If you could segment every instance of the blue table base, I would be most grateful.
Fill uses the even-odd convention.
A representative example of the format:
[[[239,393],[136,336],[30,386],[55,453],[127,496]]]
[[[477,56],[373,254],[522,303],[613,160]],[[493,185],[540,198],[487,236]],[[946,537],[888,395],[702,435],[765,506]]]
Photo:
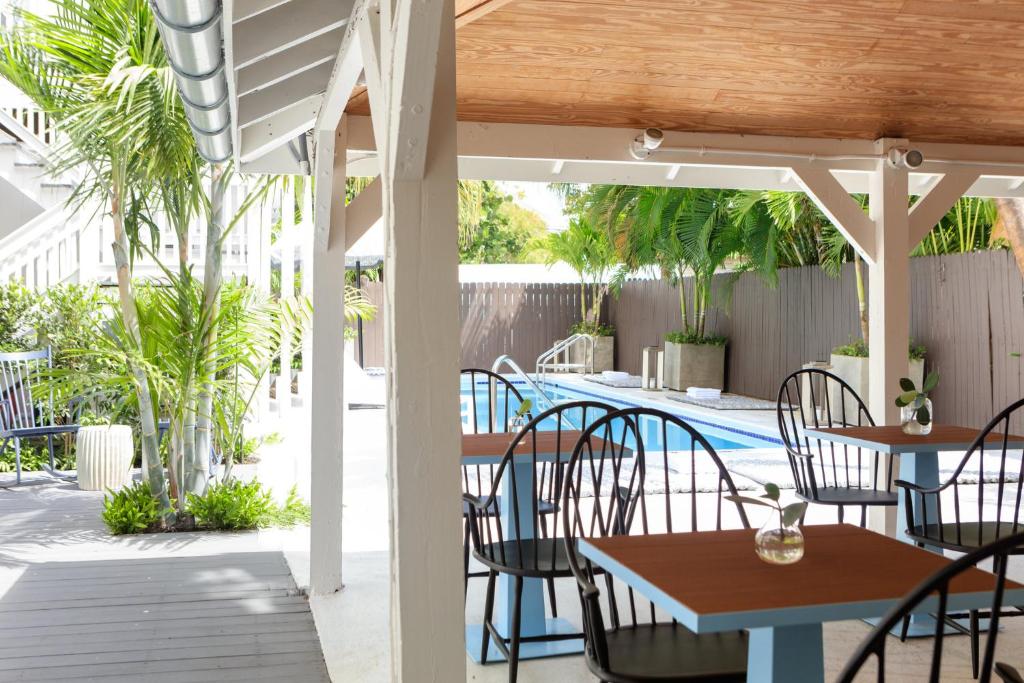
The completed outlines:
[[[566,640],[535,642],[520,642],[520,660],[579,654],[583,652],[583,639],[579,638]],[[467,653],[474,662],[480,663],[482,629],[482,624],[474,624],[466,626],[466,641]],[[545,623],[545,633],[553,635],[580,633],[579,629],[563,618],[546,618]],[[487,663],[503,662],[507,660],[491,639],[489,645]],[[507,636],[499,624],[495,624],[500,634]]]
[[[747,683],[821,683],[824,679],[822,624],[812,624],[749,629]]]
[[[907,639],[916,638],[935,637],[935,619],[931,615],[921,614],[916,614],[911,616],[911,622],[907,634]],[[943,631],[944,635],[967,635],[947,624]],[[989,619],[979,619],[979,633],[988,632]],[[898,624],[889,631],[890,635],[897,637],[901,636],[902,624]],[[869,618],[862,621],[876,627],[882,618]],[[968,630],[970,626],[968,619],[955,619],[957,623]]]

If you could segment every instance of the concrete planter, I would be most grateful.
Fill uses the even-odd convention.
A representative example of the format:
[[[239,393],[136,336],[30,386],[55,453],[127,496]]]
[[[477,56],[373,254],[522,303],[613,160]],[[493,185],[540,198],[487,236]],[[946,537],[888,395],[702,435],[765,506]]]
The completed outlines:
[[[683,392],[690,386],[724,389],[726,347],[707,344],[677,344],[666,340],[664,358],[664,387]]]
[[[81,490],[91,490],[95,491],[120,488],[128,481],[131,466],[134,456],[134,445],[131,427],[124,425],[112,425],[108,426],[82,426],[75,437],[78,485]]]
[[[606,370],[614,370],[614,336],[594,337],[593,368],[594,373],[600,373]],[[582,343],[570,349],[570,362],[586,364],[589,360],[587,351]]]
[[[869,359],[865,357],[860,357],[831,354],[830,358],[831,372],[845,381],[867,405],[869,393]],[[909,377],[917,387],[922,387],[924,376],[924,360],[909,360]],[[857,410],[855,406],[846,406],[846,418],[848,422],[856,422]],[[830,397],[833,406],[839,405],[838,397]],[[893,387],[891,392],[894,399],[899,387]]]

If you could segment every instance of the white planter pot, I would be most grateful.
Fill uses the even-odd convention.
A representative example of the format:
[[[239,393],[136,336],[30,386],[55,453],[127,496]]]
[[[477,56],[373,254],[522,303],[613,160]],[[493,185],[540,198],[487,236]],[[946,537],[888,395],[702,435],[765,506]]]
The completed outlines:
[[[598,374],[604,371],[614,369],[614,336],[594,337],[593,362],[593,372]],[[589,364],[589,355],[584,344],[573,346],[570,353],[570,362],[578,364]]]
[[[666,340],[664,356],[664,387],[679,391],[684,391],[691,386],[695,387],[724,389],[726,347],[708,344],[677,344]]]
[[[75,440],[78,480],[79,489],[94,491],[119,488],[127,483],[134,454],[133,436],[131,427],[124,425],[112,425],[108,426],[86,426],[79,429]]]
[[[834,354],[830,355],[831,372],[845,381],[867,405],[869,400],[869,359],[865,357],[844,356]],[[918,388],[922,387],[924,376],[924,360],[909,360],[908,376]],[[846,416],[847,422],[855,424],[857,415],[857,407],[846,405]],[[839,405],[838,396],[830,396],[833,407]],[[890,392],[894,399],[900,387],[892,387]],[[881,417],[872,415],[879,422]]]

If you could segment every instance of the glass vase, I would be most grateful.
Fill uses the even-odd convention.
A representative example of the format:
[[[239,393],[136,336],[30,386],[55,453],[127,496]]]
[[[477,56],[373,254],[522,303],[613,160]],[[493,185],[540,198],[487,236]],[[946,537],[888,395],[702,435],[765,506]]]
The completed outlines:
[[[922,424],[917,420],[916,410],[913,406],[913,404],[902,407],[901,412],[901,423],[903,432],[910,435],[925,435],[930,434],[934,420],[934,415],[932,407],[932,403],[930,399],[925,399],[924,406],[928,412],[929,418],[927,424]]]
[[[778,513],[773,512],[765,523],[758,531],[755,536],[755,547],[758,557],[769,564],[786,565],[798,562],[804,556],[805,540],[797,522],[787,526],[782,525]]]

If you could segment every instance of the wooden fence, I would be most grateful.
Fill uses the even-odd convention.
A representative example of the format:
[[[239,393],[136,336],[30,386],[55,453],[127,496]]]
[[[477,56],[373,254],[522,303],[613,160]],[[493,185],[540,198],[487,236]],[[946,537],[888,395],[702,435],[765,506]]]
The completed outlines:
[[[1024,283],[1009,252],[995,251],[963,255],[914,258],[911,263],[911,336],[927,347],[927,366],[940,372],[940,384],[933,397],[938,420],[980,427],[999,409],[1024,395],[1023,360],[1015,354],[1024,351]],[[730,391],[772,399],[783,377],[810,360],[827,359],[832,348],[859,336],[853,266],[847,266],[840,278],[829,278],[817,266],[780,270],[778,287],[770,288],[754,273],[738,277],[727,296],[726,277],[717,278],[716,290],[719,300],[729,299],[727,310],[712,311],[709,328],[728,336],[727,385]],[[462,324],[460,336],[463,367],[489,367],[498,356],[508,353],[527,371],[532,371],[535,358],[580,319],[580,289],[575,285],[489,283],[462,285],[460,305]],[[662,346],[664,333],[680,328],[679,291],[662,281],[630,281],[618,298],[606,303],[605,318],[616,327],[616,368],[638,374],[642,346]],[[364,326],[367,365],[383,365],[383,328],[379,319]],[[366,290],[372,300],[382,302],[382,285],[373,282]]]

